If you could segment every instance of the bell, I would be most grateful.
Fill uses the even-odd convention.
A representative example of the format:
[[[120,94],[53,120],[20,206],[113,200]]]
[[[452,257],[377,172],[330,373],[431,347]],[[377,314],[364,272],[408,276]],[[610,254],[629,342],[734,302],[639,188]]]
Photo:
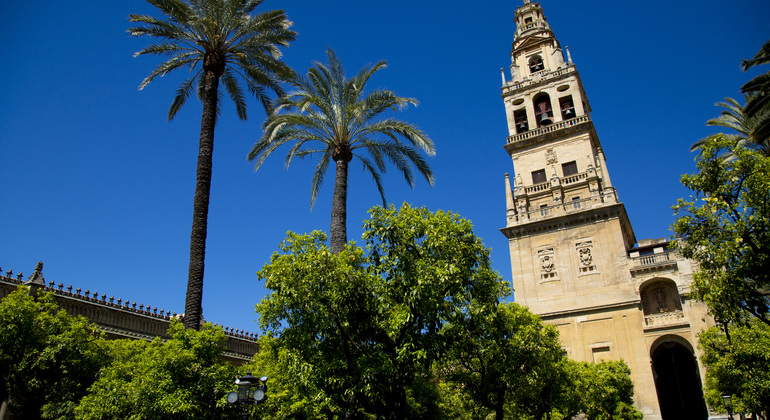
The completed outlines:
[[[565,115],[568,116],[573,116],[574,114],[573,109],[571,108],[567,108],[565,111]]]
[[[540,124],[543,125],[548,125],[552,123],[552,121],[548,115],[548,114],[544,112],[544,113],[541,114]]]

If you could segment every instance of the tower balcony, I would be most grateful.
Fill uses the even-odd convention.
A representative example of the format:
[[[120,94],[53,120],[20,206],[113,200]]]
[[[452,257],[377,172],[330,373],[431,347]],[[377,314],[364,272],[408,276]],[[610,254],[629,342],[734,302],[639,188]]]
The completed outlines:
[[[524,143],[531,139],[548,134],[552,134],[557,132],[583,124],[592,122],[591,121],[590,115],[584,115],[562,121],[557,122],[553,124],[536,128],[528,131],[507,137],[507,145],[514,146]]]
[[[515,213],[509,216],[509,225],[515,225],[538,221],[579,212],[591,208],[596,200],[602,200],[598,197],[590,197],[571,201],[543,207],[521,213]]]
[[[520,81],[511,81],[502,87],[503,92],[503,96],[528,87],[542,83],[548,82],[552,80],[572,73],[576,73],[576,68],[574,64],[567,64],[566,67],[559,68],[555,70],[547,70],[538,72]]]
[[[518,39],[524,34],[528,32],[551,31],[550,25],[544,21],[535,21],[530,23],[525,24],[518,28],[514,34],[514,39]]]

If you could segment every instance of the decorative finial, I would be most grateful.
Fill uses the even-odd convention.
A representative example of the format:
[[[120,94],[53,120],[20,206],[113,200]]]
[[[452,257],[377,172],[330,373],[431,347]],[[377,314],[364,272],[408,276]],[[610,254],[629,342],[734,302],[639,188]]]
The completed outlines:
[[[28,282],[33,283],[39,285],[45,286],[44,278],[43,278],[42,274],[43,264],[40,260],[37,264],[33,273],[29,278]]]

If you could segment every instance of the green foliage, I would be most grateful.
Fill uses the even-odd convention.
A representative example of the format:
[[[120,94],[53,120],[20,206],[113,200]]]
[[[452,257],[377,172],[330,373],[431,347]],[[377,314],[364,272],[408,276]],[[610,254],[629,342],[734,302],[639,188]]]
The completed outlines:
[[[719,322],[739,321],[749,314],[769,323],[767,293],[770,282],[770,206],[767,201],[770,194],[770,158],[720,135],[711,136],[704,144],[697,158],[698,173],[682,176],[682,184],[695,193],[689,200],[680,199],[674,208],[677,219],[672,228],[681,239],[676,244],[683,256],[694,259],[701,267],[694,275],[694,291],[697,298],[707,303],[712,314]],[[721,158],[727,152],[732,158]]]
[[[362,162],[365,171],[371,174],[385,203],[380,174],[385,171],[386,160],[395,165],[411,186],[414,181],[413,172],[408,163],[412,162],[429,183],[433,185],[433,175],[428,165],[418,152],[418,148],[424,150],[430,155],[435,154],[434,145],[427,135],[413,125],[392,119],[380,119],[380,115],[389,110],[402,109],[411,104],[416,106],[418,102],[411,98],[400,97],[390,90],[379,89],[366,93],[366,84],[374,73],[387,67],[385,60],[363,68],[353,78],[347,79],[340,61],[333,50],[328,49],[326,53],[329,65],[314,61],[314,66],[308,70],[307,76],[296,74],[289,82],[295,90],[277,101],[272,112],[263,125],[264,134],[249,153],[249,160],[256,160],[257,170],[272,152],[282,145],[294,142],[285,159],[287,167],[295,157],[303,158],[310,155],[319,155],[320,159],[312,181],[311,204],[315,202],[330,158],[337,162],[335,152],[342,155],[346,150]]]
[[[572,415],[582,412],[590,420],[642,420],[642,415],[633,405],[633,383],[630,376],[630,368],[622,361],[606,361],[596,364],[567,360],[565,366],[569,377],[565,391],[567,391],[566,406],[562,411]]]
[[[436,408],[420,398],[429,394],[430,367],[444,349],[453,344],[440,330],[449,323],[459,321],[472,306],[483,308],[496,305],[499,299],[509,292],[508,287],[490,267],[489,251],[473,233],[469,222],[451,213],[433,213],[404,205],[399,211],[394,208],[374,208],[365,226],[366,250],[351,245],[336,255],[324,245],[325,235],[318,232],[308,235],[289,234],[269,263],[257,274],[273,292],[257,305],[262,327],[280,335],[281,345],[308,367],[309,380],[347,414],[361,417],[367,415],[392,418],[417,417]]]
[[[311,183],[311,208],[315,202],[330,162],[334,161],[336,166],[330,238],[331,248],[335,253],[341,252],[347,242],[346,215],[348,164],[354,158],[362,163],[364,171],[371,175],[385,205],[385,197],[380,175],[386,171],[386,161],[396,167],[411,187],[414,183],[413,166],[433,186],[433,175],[429,166],[419,152],[420,148],[430,155],[435,155],[434,144],[426,134],[413,125],[391,118],[383,118],[382,114],[390,110],[402,109],[411,104],[416,105],[417,101],[411,98],[400,97],[390,90],[376,89],[366,94],[366,84],[374,73],[386,67],[385,61],[364,67],[353,78],[347,79],[341,62],[332,49],[326,51],[329,66],[316,61],[305,77],[297,73],[289,82],[296,90],[279,99],[263,125],[263,135],[248,154],[248,159],[256,162],[255,166],[258,170],[266,158],[282,145],[293,143],[285,159],[287,168],[295,157],[318,156],[318,162]]]
[[[92,385],[87,396],[82,399],[76,410],[78,418],[91,419],[119,418],[124,419],[217,419],[232,418],[236,413],[236,408],[226,403],[225,395],[234,388],[233,379],[237,376],[234,368],[220,359],[225,338],[222,330],[206,323],[200,331],[185,328],[177,321],[172,321],[169,331],[173,338],[165,342],[158,338],[151,342],[136,340],[116,340],[110,342],[110,355],[113,360],[112,364],[102,370],[97,381]]]
[[[724,410],[721,394],[729,394],[733,396],[732,403],[736,412],[770,413],[770,326],[753,319],[743,325],[728,326],[729,336],[725,332],[726,327],[715,326],[703,331],[699,336],[699,345],[703,353],[701,360],[707,368],[706,373],[705,396],[710,406]]]
[[[11,399],[10,410],[14,418],[23,419],[40,418],[71,418],[74,406],[86,392],[87,388],[96,378],[97,373],[106,360],[103,354],[104,343],[97,329],[82,317],[71,317],[55,303],[52,293],[41,295],[36,299],[29,295],[29,288],[19,287],[0,302],[0,401]]]
[[[756,122],[753,126],[750,133],[750,137],[753,143],[766,155],[770,155],[770,72],[766,72],[755,77],[741,87],[741,91],[747,96],[747,103],[745,109],[746,116],[752,119]],[[743,61],[741,66],[744,71],[756,66],[770,63],[770,40],[763,45],[758,53],[751,59]]]
[[[540,319],[526,308],[514,303],[506,303],[490,308],[472,308],[461,322],[450,325],[445,329],[445,334],[452,338],[452,347],[447,350],[448,357],[441,364],[442,376],[459,385],[477,404],[495,412],[500,419],[506,411],[515,418],[539,418],[551,411],[566,379],[560,364],[565,357],[561,349],[557,331],[554,326],[545,326]]]
[[[292,24],[282,10],[253,14],[263,0],[146,0],[164,15],[164,20],[145,15],[129,14],[129,22],[142,24],[129,29],[128,33],[133,36],[148,36],[161,41],[156,44],[149,45],[133,55],[161,55],[169,58],[151,72],[141,83],[140,89],[144,88],[158,76],[163,76],[179,68],[187,68],[192,75],[180,85],[167,117],[171,120],[186,102],[192,90],[197,85],[200,100],[207,71],[213,72],[218,80],[222,76],[225,88],[235,105],[240,119],[246,120],[246,102],[240,81],[245,82],[248,91],[261,101],[266,111],[270,104],[265,88],[282,94],[276,75],[286,76],[293,72],[285,63],[280,61],[281,53],[280,47],[287,47],[297,34],[289,29]],[[217,100],[217,114],[219,114],[219,100]]]
[[[257,405],[253,410],[261,419],[272,420],[279,420],[288,418],[301,419],[336,418],[340,417],[342,412],[322,390],[316,387],[313,378],[313,366],[303,361],[295,354],[281,345],[281,341],[269,335],[263,335],[259,341],[259,351],[251,362],[239,368],[239,371],[249,371],[268,376],[268,397],[266,401]]]

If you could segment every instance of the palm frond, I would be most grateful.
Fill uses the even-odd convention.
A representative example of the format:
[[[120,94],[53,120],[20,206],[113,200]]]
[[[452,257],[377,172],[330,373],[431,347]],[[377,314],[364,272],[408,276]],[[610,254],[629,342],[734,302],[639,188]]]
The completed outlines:
[[[241,120],[247,120],[246,103],[242,89],[239,85],[236,79],[227,68],[225,70],[222,77],[226,90],[236,107],[237,114]]]
[[[181,84],[177,90],[177,95],[176,95],[168,112],[168,119],[172,120],[181,108],[186,102],[194,86],[199,74],[196,74],[191,77],[187,79]]]

